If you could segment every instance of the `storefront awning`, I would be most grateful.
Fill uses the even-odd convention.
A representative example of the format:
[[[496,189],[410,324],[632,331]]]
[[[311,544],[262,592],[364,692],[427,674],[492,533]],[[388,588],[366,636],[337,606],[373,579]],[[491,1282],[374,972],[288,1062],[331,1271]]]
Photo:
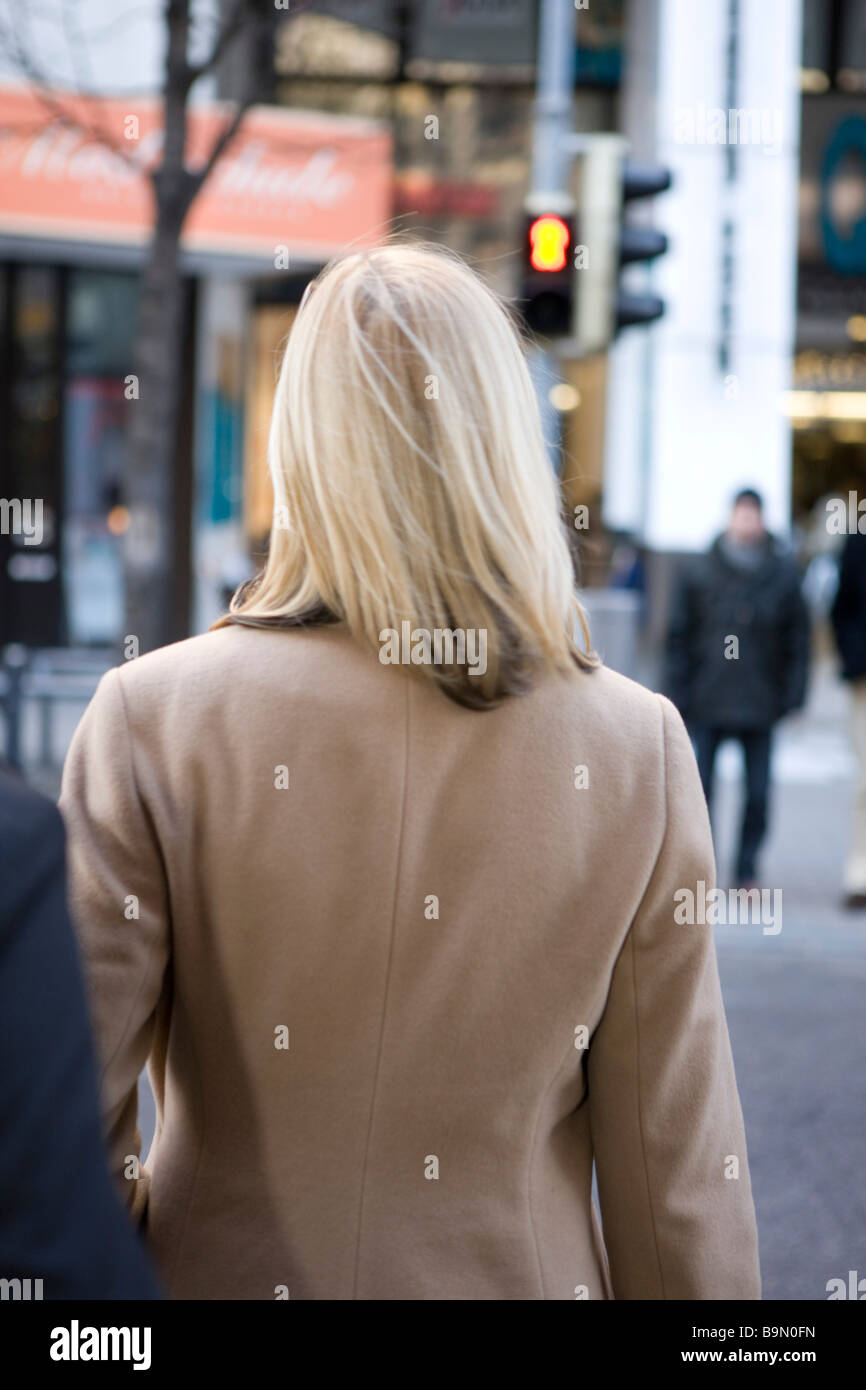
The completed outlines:
[[[184,229],[183,250],[202,266],[239,262],[267,268],[296,268],[319,264],[349,245],[365,247],[385,235],[392,210],[392,152],[390,128],[376,122],[270,107],[255,107],[248,112],[239,133],[217,164],[193,206]],[[149,239],[153,216],[152,194],[146,171],[157,159],[161,140],[161,104],[157,99],[57,97],[50,106],[28,88],[0,86],[0,241],[20,243],[22,239],[111,251],[141,249]],[[232,114],[232,106],[215,104],[190,110],[187,157],[191,168],[199,167]]]

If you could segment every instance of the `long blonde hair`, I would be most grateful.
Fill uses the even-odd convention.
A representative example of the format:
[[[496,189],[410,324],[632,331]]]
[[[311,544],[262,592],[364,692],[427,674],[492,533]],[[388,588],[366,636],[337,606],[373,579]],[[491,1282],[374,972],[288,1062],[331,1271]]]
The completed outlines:
[[[268,558],[262,574],[239,590],[217,627],[236,622],[262,626],[341,621],[357,640],[380,653],[383,633],[409,623],[411,632],[484,631],[488,664],[481,674],[454,660],[411,666],[412,672],[434,679],[451,698],[475,708],[490,708],[505,695],[525,690],[544,670],[564,672],[598,663],[575,642],[576,620],[589,647],[585,617],[575,595],[572,562],[560,514],[559,490],[544,447],[537,404],[518,335],[503,304],[468,266],[438,247],[396,243],[341,258],[326,267],[308,289],[289,336],[276,389],[268,451],[276,508]]]

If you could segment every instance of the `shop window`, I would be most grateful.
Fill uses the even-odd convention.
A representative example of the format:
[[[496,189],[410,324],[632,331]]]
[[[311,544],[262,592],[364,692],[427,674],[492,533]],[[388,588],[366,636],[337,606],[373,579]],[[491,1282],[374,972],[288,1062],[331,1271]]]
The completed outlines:
[[[62,277],[56,268],[33,265],[8,267],[7,328],[8,359],[5,382],[2,496],[19,499],[39,517],[39,530],[26,537],[23,531],[0,537],[0,565],[3,579],[0,594],[0,642],[22,642],[37,646],[51,645],[61,640],[62,621],[57,540],[57,524],[61,493],[59,428],[61,393],[59,347],[62,328]]]
[[[70,643],[111,644],[121,633],[124,600],[122,554],[122,537],[129,520],[124,504],[128,410],[142,407],[136,400],[127,398],[127,379],[132,372],[137,295],[137,277],[119,273],[81,270],[70,272],[68,289],[63,433],[64,489],[63,566],[68,635]]]

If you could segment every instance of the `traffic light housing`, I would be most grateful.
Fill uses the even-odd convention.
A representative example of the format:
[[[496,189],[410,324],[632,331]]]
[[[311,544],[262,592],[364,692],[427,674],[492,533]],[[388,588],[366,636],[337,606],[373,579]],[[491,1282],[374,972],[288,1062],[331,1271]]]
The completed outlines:
[[[665,234],[643,223],[632,223],[627,220],[627,208],[630,203],[655,196],[671,187],[671,170],[659,165],[641,164],[625,159],[622,166],[621,183],[621,208],[619,250],[619,267],[639,263],[648,263],[668,250],[668,240]],[[635,293],[618,285],[615,310],[615,332],[624,327],[654,322],[664,315],[665,305],[663,300],[651,293]]]
[[[569,337],[573,329],[574,303],[574,250],[576,237],[574,213],[554,208],[540,207],[537,211],[528,209],[524,214],[522,283],[520,293],[521,308],[528,327],[538,334],[549,337]]]
[[[628,215],[633,204],[667,189],[671,183],[670,171],[660,166],[639,165],[627,159],[628,143],[619,133],[599,132],[579,137],[579,178],[577,190],[581,240],[588,251],[581,269],[576,271],[575,344],[579,355],[605,351],[622,327],[652,323],[662,316],[666,308],[659,296],[638,292],[620,280],[628,267],[655,259],[668,249],[665,235],[642,222],[632,222]]]

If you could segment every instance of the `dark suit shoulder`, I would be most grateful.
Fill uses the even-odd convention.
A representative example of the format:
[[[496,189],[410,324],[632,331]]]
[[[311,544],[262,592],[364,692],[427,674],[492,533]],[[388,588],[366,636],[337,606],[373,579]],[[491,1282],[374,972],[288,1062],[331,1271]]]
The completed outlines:
[[[34,884],[61,867],[65,841],[62,818],[56,804],[10,773],[0,769],[0,924],[5,923],[32,890]]]

